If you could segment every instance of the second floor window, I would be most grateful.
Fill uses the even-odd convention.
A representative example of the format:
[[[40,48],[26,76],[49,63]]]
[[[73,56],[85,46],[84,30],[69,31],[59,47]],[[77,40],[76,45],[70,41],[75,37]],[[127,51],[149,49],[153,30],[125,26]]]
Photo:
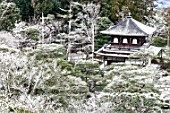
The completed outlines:
[[[115,37],[113,41],[113,43],[118,43],[118,38]]]
[[[123,38],[123,43],[125,44],[129,43],[128,42],[127,38]]]
[[[137,39],[133,39],[132,42],[132,44],[138,44],[137,41]]]

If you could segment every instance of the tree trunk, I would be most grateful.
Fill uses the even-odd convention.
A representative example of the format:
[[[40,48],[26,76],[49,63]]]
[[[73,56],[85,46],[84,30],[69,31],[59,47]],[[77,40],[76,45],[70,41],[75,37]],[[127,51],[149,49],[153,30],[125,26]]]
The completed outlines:
[[[67,60],[70,61],[71,60],[70,56],[71,57],[70,55],[71,49],[71,42],[69,38],[71,30],[71,25],[72,21],[69,17],[69,21],[68,32],[68,41],[67,54]],[[72,12],[72,7],[71,2],[72,4],[72,0],[70,1],[69,14],[70,16]]]
[[[151,57],[149,57],[148,60],[148,66],[152,65],[151,64]]]
[[[44,15],[42,11],[42,43],[44,43],[44,30],[45,32],[44,25]]]
[[[94,26],[94,22],[92,20],[91,26],[92,38],[92,64],[94,61],[94,33],[95,27]]]

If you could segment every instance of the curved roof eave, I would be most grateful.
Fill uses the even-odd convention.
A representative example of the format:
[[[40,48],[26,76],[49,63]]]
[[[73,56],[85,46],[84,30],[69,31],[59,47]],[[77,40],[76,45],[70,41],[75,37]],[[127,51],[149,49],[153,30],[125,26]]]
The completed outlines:
[[[113,33],[106,31],[100,31],[100,33],[108,35],[112,35],[121,36],[148,36],[148,34],[125,34],[117,33]]]
[[[136,20],[132,18],[131,17],[132,22],[134,22],[136,26],[140,29],[145,33],[149,35],[153,34],[156,30],[156,28],[154,27],[150,27],[146,25],[142,24],[144,23],[139,22]]]

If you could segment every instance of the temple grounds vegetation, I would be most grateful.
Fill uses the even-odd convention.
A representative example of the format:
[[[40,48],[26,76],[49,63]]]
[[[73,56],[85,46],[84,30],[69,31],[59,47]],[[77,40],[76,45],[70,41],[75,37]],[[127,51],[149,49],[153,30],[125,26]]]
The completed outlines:
[[[30,50],[18,51],[11,48],[1,48],[0,64],[1,68],[0,73],[2,79],[0,83],[2,102],[0,108],[1,110],[13,112],[19,112],[24,111],[29,113],[34,112],[48,112],[46,111],[57,112],[65,111],[68,112],[75,112],[79,113],[80,111],[87,112],[93,111],[102,112],[118,112],[123,113],[128,111],[129,113],[154,112],[158,113],[164,111],[164,107],[168,105],[161,97],[164,93],[165,89],[160,87],[166,82],[161,82],[160,77],[163,75],[158,75],[159,73],[158,67],[147,67],[135,66],[122,63],[114,64],[104,68],[104,70],[101,70],[98,63],[92,63],[88,61],[81,61],[76,63],[70,62],[65,61],[65,51],[66,51],[62,45],[50,44],[39,45],[36,50]]]

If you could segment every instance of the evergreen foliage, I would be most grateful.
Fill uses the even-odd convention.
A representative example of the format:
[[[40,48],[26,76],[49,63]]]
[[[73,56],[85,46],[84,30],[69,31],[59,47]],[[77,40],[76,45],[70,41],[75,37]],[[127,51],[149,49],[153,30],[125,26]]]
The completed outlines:
[[[0,30],[5,30],[9,31],[13,28],[15,27],[15,23],[19,21],[20,19],[20,12],[19,7],[18,9],[14,3],[8,3],[5,1],[4,1],[0,3]]]
[[[25,30],[25,34],[26,34],[28,38],[33,40],[38,41],[40,37],[40,31],[38,29],[32,28],[27,29]]]
[[[110,19],[115,23],[119,21],[129,14],[130,13],[132,17],[140,21],[143,21],[144,20],[144,16],[150,16],[154,14],[153,7],[154,9],[153,1],[156,1],[154,0],[145,1],[143,0],[103,0],[103,2],[101,2],[102,6],[103,6],[101,11],[101,15],[104,16],[110,17],[108,18]]]
[[[96,44],[95,49],[97,50],[103,46],[103,45],[108,43],[110,40],[110,36],[101,34],[100,31],[108,29],[113,23],[111,21],[108,17],[102,17],[97,21],[98,29],[99,27],[98,32],[96,37],[97,39],[95,46]]]
[[[52,10],[53,6],[53,4],[52,0],[33,0],[33,3],[32,4],[36,14],[37,14],[41,15],[42,13],[47,14],[48,14],[48,12]]]
[[[152,2],[156,0],[152,0],[146,1],[142,0],[100,0],[102,1],[94,0],[72,0],[72,1],[82,3],[91,3],[89,2],[97,3],[101,3],[100,14],[103,17],[108,17],[115,23],[119,21],[120,19],[129,14],[129,12],[130,12],[132,16],[136,19],[140,21],[142,20],[142,21],[144,20],[144,16],[150,16],[154,14],[153,7],[154,7]],[[32,2],[29,0],[11,0],[17,4],[17,5],[21,10],[22,19],[24,20],[28,20],[29,18],[29,16],[33,16],[34,12],[35,9],[35,11],[37,14],[41,14],[43,12],[46,14],[50,13],[54,14],[58,13],[62,13],[60,9],[58,8],[69,9],[69,2],[71,1],[64,0],[32,0]],[[34,10],[33,9],[34,7]]]
[[[152,44],[153,46],[162,47],[166,46],[167,45],[166,40],[161,37],[157,36],[159,37],[155,37]]]
[[[31,3],[31,0],[12,0],[17,6],[20,10],[20,13],[22,17],[22,20],[27,21],[31,20],[32,17],[33,19],[34,14],[34,10]]]

